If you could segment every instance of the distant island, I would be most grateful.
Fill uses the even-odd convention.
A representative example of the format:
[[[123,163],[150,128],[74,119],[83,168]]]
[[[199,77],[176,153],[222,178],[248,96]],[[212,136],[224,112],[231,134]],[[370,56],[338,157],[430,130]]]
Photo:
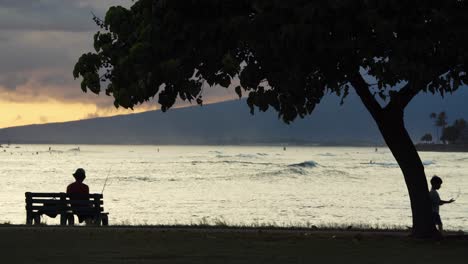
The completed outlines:
[[[164,113],[160,111],[150,111],[142,113],[109,117],[103,117],[69,122],[32,125],[0,129],[0,144],[71,144],[75,145],[90,144],[162,145],[293,145],[316,146],[363,146],[378,147],[386,146],[376,125],[362,105],[357,96],[350,94],[345,105],[338,107],[341,98],[330,96],[324,99],[312,115],[303,119],[299,119],[288,125],[282,122],[274,111],[250,113],[245,100],[236,100],[200,106],[172,109]],[[441,109],[439,97],[425,95],[410,104],[406,118],[407,128],[415,143],[420,141],[420,136],[435,129],[429,118],[420,118],[428,115],[426,109]],[[463,106],[467,96],[449,97],[450,104],[457,106],[447,113],[453,116],[468,116],[468,111]],[[452,148],[433,146],[432,138],[428,141],[423,141],[417,146],[419,150],[450,149]]]
[[[70,122],[33,125],[0,129],[0,144],[71,144],[78,145],[87,144],[166,145],[259,145],[350,146],[380,146],[384,145],[383,141],[373,120],[366,116],[364,110],[349,104],[347,109],[340,109],[335,106],[340,104],[332,101],[326,104],[322,104],[315,114],[304,119],[299,119],[289,125],[279,120],[276,112],[256,112],[254,116],[249,113],[245,100],[234,100],[209,105],[172,109],[164,113],[160,111],[150,111],[142,113],[109,117],[96,118]],[[360,106],[357,101],[355,105]]]

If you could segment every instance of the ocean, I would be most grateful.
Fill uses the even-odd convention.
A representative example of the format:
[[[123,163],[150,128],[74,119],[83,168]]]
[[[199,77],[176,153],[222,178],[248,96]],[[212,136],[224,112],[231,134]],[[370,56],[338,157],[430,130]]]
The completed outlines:
[[[94,145],[3,145],[0,149],[0,178],[2,182],[0,223],[25,224],[25,192],[64,192],[67,185],[73,181],[72,173],[79,167],[86,169],[86,181],[92,193],[104,193],[104,207],[109,214],[110,225],[142,225],[203,224],[303,226],[363,225],[377,227],[411,226],[411,212],[407,191],[401,171],[387,148],[354,147],[282,146],[148,146]],[[439,192],[442,199],[456,198],[455,203],[442,206],[440,212],[445,228],[456,230],[468,230],[468,153],[420,152],[428,179],[435,174],[441,176],[444,182]],[[59,217],[54,219],[45,217],[41,220],[49,225],[59,224]]]

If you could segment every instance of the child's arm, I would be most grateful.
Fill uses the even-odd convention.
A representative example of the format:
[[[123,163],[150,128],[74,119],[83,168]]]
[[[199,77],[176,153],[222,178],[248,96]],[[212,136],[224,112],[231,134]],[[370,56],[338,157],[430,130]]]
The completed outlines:
[[[455,201],[453,198],[447,201],[443,200],[440,200],[439,206],[440,205],[451,203]]]

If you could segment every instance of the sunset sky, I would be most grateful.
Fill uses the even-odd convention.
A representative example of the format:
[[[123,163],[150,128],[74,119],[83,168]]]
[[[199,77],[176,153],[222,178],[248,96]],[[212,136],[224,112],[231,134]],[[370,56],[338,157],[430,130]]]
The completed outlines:
[[[113,107],[113,98],[103,95],[99,96],[92,93],[83,93],[80,88],[80,80],[74,80],[72,74],[73,67],[80,55],[86,52],[93,51],[93,35],[99,29],[92,20],[92,12],[100,17],[104,17],[106,10],[113,5],[122,5],[128,7],[133,3],[129,0],[0,0],[0,128],[32,124],[40,124],[54,122],[59,122],[139,112],[157,109],[159,105],[154,101],[137,106],[134,111]],[[237,98],[233,90],[206,88],[204,92],[205,103],[221,101]],[[456,96],[468,96],[467,92],[458,92]],[[175,107],[188,105],[179,103]],[[429,112],[438,110],[429,108]]]
[[[136,107],[134,111],[122,109],[115,109],[112,98],[102,95],[98,96],[92,93],[83,93],[80,88],[80,80],[74,80],[72,74],[74,65],[81,54],[93,50],[92,44],[93,35],[99,29],[92,20],[92,13],[102,17],[110,6],[117,5],[130,6],[132,2],[127,0],[0,0],[0,128],[30,124],[36,124],[84,119],[93,117],[140,112],[159,108],[156,103],[152,102]],[[217,92],[211,93],[206,102],[223,100],[227,97],[234,98],[234,92],[216,88]]]

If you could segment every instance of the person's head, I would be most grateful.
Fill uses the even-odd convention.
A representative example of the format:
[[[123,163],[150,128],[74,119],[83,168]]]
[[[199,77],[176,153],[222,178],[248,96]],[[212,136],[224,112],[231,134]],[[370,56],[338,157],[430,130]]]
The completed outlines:
[[[443,182],[441,178],[436,175],[435,175],[431,178],[430,182],[432,186],[432,188],[437,189],[439,189],[441,186],[442,182]]]
[[[81,168],[78,168],[73,175],[76,181],[79,182],[83,182],[86,177],[85,172],[85,170]]]

